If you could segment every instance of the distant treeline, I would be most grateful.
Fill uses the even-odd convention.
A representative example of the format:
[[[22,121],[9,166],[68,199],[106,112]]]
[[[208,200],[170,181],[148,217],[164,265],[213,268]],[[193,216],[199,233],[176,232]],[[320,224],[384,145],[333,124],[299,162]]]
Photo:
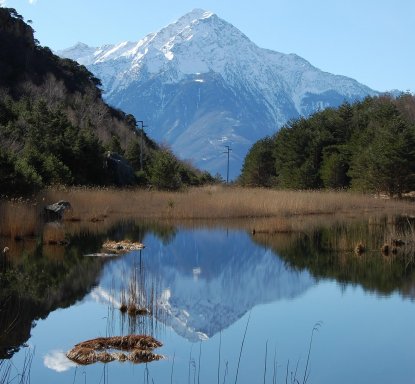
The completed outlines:
[[[415,189],[415,97],[410,94],[403,94],[399,97],[395,98],[389,96],[369,97],[353,104],[345,103],[336,109],[330,108],[316,113],[308,118],[302,118],[289,122],[273,136],[262,139],[254,144],[245,159],[239,182],[245,185],[297,189],[350,189],[377,193],[384,192],[390,195],[398,195]]]
[[[0,195],[29,193],[48,185],[58,184],[107,185],[120,183],[113,169],[109,169],[105,158],[108,150],[124,156],[135,173],[132,184],[151,185],[164,189],[176,189],[184,185],[196,185],[213,181],[212,177],[179,160],[169,149],[159,147],[144,134],[141,144],[141,133],[137,129],[135,118],[104,103],[101,96],[100,81],[83,66],[69,59],[62,59],[53,54],[49,48],[40,46],[34,35],[34,31],[13,8],[0,8]]]

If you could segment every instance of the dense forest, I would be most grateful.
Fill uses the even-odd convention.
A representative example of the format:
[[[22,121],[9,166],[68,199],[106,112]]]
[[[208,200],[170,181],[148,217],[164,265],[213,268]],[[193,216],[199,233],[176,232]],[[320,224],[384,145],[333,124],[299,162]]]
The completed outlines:
[[[69,59],[62,59],[53,54],[49,48],[40,46],[34,35],[32,27],[13,8],[0,8],[0,195],[30,193],[49,185],[63,184],[68,185],[124,185],[128,184],[149,185],[164,189],[176,189],[184,185],[196,185],[214,180],[207,172],[203,173],[175,157],[169,149],[160,147],[143,134],[134,117],[111,107],[104,103],[101,96],[100,81],[83,66]]]
[[[345,103],[336,109],[330,108],[316,113],[308,118],[302,118],[288,122],[284,127],[273,136],[262,139],[254,144],[245,159],[239,182],[244,185],[296,189],[350,189],[368,192],[385,193],[398,196],[415,189],[415,97],[410,94],[403,94],[396,98],[390,96],[370,97],[352,104]]]

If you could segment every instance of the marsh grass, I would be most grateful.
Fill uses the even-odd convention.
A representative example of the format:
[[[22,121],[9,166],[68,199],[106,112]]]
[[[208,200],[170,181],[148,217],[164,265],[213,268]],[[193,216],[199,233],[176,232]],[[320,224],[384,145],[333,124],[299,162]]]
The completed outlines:
[[[116,309],[120,310],[122,329],[124,329],[124,322],[127,322],[128,328],[128,332],[132,334],[137,332],[142,334],[155,335],[158,331],[160,321],[163,322],[162,310],[159,306],[158,300],[161,290],[156,278],[148,278],[144,264],[142,260],[143,257],[140,250],[140,261],[135,259],[128,278],[121,283],[119,298]],[[115,301],[110,304],[115,305]]]
[[[127,301],[126,291],[124,287],[122,285],[120,292],[120,308],[121,313],[126,313],[128,308]]]
[[[61,245],[65,243],[65,229],[61,223],[55,222],[51,222],[53,223],[46,223],[43,228],[42,234],[43,242],[44,244],[55,245]]]
[[[100,189],[85,189],[47,190],[46,199],[51,202],[60,199],[70,201],[72,208],[71,216],[85,220],[89,220],[93,217],[105,217],[109,215],[121,215],[125,217],[184,219],[218,219],[264,217],[285,217],[289,216],[350,213],[358,215],[363,212],[386,210],[390,212],[415,212],[415,207],[411,202],[396,200],[380,199],[373,196],[348,192],[320,191],[283,191],[266,189],[213,186],[193,188],[180,192],[171,192],[140,190]]]
[[[0,225],[0,236],[18,239],[25,237],[38,235],[42,229],[42,210],[45,205],[61,200],[70,201],[72,209],[64,213],[65,230],[67,234],[100,232],[120,221],[135,220],[154,220],[192,225],[189,221],[207,222],[215,220],[217,225],[219,221],[227,221],[226,225],[232,225],[231,221],[242,219],[251,219],[249,230],[266,233],[288,233],[297,231],[304,224],[333,217],[349,218],[383,214],[398,214],[415,215],[415,204],[406,200],[379,199],[373,196],[346,192],[320,191],[284,191],[265,189],[216,186],[193,188],[179,192],[150,191],[139,189],[102,189],[94,188],[46,189],[31,202],[17,201],[0,201],[1,220]]]
[[[415,222],[406,217],[404,222],[391,221],[388,230],[384,235],[384,242],[380,249],[383,256],[388,256],[393,258],[398,257],[406,259],[408,263],[414,262],[415,248]]]
[[[16,200],[12,201],[0,201],[0,236],[11,238],[16,240],[20,240],[25,237],[34,236],[39,233],[39,206],[38,204],[20,200]]]
[[[24,359],[22,365],[20,369],[16,366],[12,360],[0,360],[0,383],[5,384],[17,383],[22,384],[30,384],[31,374],[31,368],[33,360],[35,353],[35,349],[29,348],[25,351]]]

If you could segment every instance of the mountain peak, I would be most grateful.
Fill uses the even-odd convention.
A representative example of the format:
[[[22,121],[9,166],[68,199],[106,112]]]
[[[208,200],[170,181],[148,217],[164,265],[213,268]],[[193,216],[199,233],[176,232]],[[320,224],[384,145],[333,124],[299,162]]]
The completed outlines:
[[[186,22],[190,22],[203,19],[207,19],[215,14],[213,12],[202,9],[196,8],[191,11],[183,16],[177,21],[179,22],[183,21]]]
[[[190,31],[196,26],[200,24],[201,22],[214,16],[216,16],[213,12],[207,11],[203,9],[194,9],[181,17],[173,23],[161,29],[161,30],[155,34],[159,36],[166,37],[168,41],[171,37],[179,35],[185,31]]]
[[[168,142],[181,157],[194,159],[196,165],[213,173],[222,172],[226,164],[224,156],[219,156],[225,144],[233,143],[231,179],[238,174],[243,158],[253,142],[266,135],[271,135],[288,120],[303,115],[308,115],[327,106],[337,106],[345,100],[351,101],[377,93],[354,80],[322,72],[305,60],[294,54],[289,55],[260,48],[231,23],[204,9],[194,9],[171,24],[135,43],[125,43],[88,50],[84,49],[62,52],[63,56],[72,58],[85,65],[102,81],[105,96],[108,102],[144,120],[152,122],[149,132],[154,139]]]
[[[92,48],[86,44],[82,42],[78,42],[71,48]]]

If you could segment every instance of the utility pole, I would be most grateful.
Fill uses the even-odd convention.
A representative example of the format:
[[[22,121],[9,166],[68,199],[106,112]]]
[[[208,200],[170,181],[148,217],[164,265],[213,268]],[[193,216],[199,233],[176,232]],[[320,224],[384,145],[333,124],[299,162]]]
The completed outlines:
[[[140,149],[140,170],[143,171],[143,138],[144,128],[149,126],[145,126],[144,123],[144,121],[138,121],[136,122],[141,124],[141,132]]]
[[[229,147],[231,146],[226,145],[225,147],[227,148],[226,152],[222,152],[225,153],[227,153],[227,177],[226,182],[228,185],[229,181],[229,159],[230,151],[233,150]]]

